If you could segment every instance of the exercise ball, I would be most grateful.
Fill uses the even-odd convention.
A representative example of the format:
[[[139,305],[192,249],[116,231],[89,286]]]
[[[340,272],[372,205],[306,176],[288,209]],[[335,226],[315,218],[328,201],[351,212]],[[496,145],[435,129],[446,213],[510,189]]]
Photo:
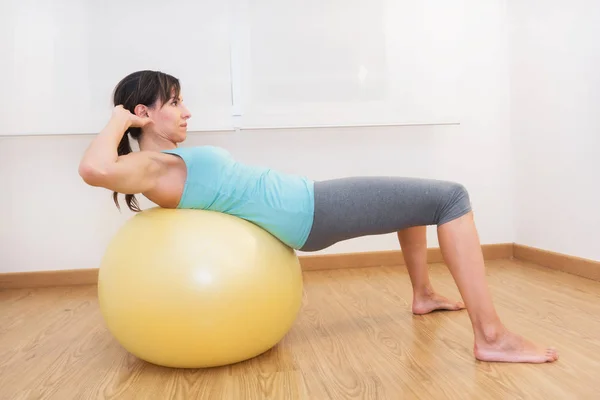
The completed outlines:
[[[124,223],[109,243],[99,269],[98,292],[100,310],[109,331],[126,350],[137,357],[150,363],[168,367],[185,368],[199,368],[221,366],[250,359],[274,347],[287,333],[294,323],[301,306],[302,292],[302,277],[300,264],[295,251],[255,224],[234,216],[217,212],[200,210],[152,208],[137,214]]]

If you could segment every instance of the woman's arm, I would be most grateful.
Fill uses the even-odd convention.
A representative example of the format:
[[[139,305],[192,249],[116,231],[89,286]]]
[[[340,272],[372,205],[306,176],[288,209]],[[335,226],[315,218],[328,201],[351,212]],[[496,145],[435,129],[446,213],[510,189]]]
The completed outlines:
[[[99,133],[86,150],[79,165],[79,173],[85,182],[92,186],[100,186],[121,193],[132,194],[144,192],[154,187],[157,178],[161,173],[163,166],[155,152],[135,152],[119,157],[117,150],[120,141],[127,130],[133,126],[142,127],[152,121],[148,118],[141,118],[132,114],[121,106],[116,106],[111,119],[103,130]]]

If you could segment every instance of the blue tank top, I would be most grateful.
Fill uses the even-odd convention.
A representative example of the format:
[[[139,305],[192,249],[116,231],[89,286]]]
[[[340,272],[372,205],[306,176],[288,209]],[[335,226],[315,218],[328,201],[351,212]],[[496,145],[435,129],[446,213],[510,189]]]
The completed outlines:
[[[233,215],[252,222],[266,230],[292,248],[299,249],[305,242],[312,228],[314,212],[314,182],[305,177],[281,173],[268,168],[246,165],[234,160],[226,150],[212,146],[201,146],[197,147],[184,147],[162,151],[181,157],[187,166],[187,177],[180,202],[177,207],[217,211]]]

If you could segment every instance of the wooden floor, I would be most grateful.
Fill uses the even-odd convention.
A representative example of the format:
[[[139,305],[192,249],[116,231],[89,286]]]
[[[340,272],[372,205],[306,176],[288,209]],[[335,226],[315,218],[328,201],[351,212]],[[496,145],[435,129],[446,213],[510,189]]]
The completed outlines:
[[[557,363],[540,365],[493,364],[477,362],[472,355],[472,334],[466,312],[441,312],[423,316],[413,316],[410,311],[411,289],[404,267],[390,267],[307,272],[305,276],[305,303],[295,326],[276,348],[248,362],[209,370],[174,370],[147,364],[127,354],[105,329],[97,304],[95,287],[80,287],[0,291],[0,399],[383,399],[600,399],[600,283],[523,263],[505,260],[488,262],[489,280],[498,309],[508,326],[529,337],[558,347],[561,358]],[[447,269],[437,264],[430,267],[435,288],[444,294],[459,297]]]

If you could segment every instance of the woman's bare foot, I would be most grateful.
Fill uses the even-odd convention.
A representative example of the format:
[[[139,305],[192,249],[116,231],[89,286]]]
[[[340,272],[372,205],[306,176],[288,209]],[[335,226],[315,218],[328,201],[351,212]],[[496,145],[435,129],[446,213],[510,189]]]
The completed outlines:
[[[426,294],[415,294],[413,300],[412,311],[414,314],[421,315],[429,313],[438,310],[442,310],[457,311],[465,308],[464,303],[452,301],[442,296],[435,293],[428,293]]]
[[[485,338],[476,338],[474,350],[475,356],[479,361],[494,362],[531,363],[539,363],[554,362],[559,358],[556,349],[541,347],[518,335],[508,331],[502,333],[497,335],[492,335]]]

